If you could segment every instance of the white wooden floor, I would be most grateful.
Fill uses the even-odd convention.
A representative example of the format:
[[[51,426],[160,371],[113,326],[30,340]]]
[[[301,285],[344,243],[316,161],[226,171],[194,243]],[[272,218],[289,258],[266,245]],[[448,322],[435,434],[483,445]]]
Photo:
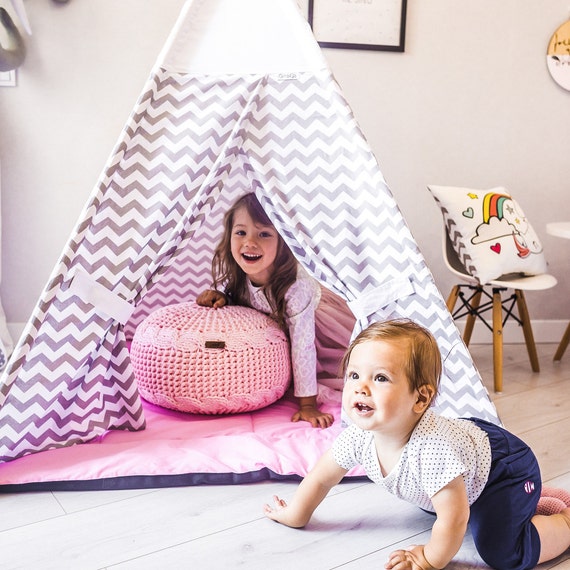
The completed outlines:
[[[303,530],[288,529],[264,518],[261,507],[274,493],[289,497],[297,485],[293,483],[265,483],[241,486],[197,487],[133,491],[42,493],[0,495],[0,566],[2,570],[25,569],[55,569],[59,570],[196,568],[205,569],[229,568],[262,569],[355,569],[382,568],[388,553],[397,547],[425,542],[433,519],[418,509],[385,494],[370,483],[361,482],[339,485],[320,506],[310,524]],[[570,351],[558,365],[551,362],[556,346],[547,344],[538,346],[542,369],[540,374],[531,373],[524,345],[505,345],[504,393],[493,396],[504,425],[532,445],[539,458],[545,482],[570,488]],[[449,568],[459,570],[486,568],[476,554],[468,535],[460,552]],[[473,356],[487,386],[492,389],[491,346],[475,345],[472,349]],[[542,568],[570,569],[570,551]]]

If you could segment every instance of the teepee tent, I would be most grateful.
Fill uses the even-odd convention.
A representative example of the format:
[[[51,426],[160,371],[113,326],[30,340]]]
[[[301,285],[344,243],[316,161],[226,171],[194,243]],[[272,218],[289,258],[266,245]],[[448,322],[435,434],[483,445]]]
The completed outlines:
[[[446,415],[475,415],[497,421],[495,410],[419,250],[383,178],[376,161],[294,0],[196,0],[186,3],[67,246],[63,252],[0,381],[0,460],[8,461],[30,453],[87,441],[113,429],[143,430],[146,420],[129,359],[127,340],[144,317],[159,306],[191,300],[210,283],[210,260],[222,228],[221,219],[229,204],[246,191],[254,191],[276,227],[307,272],[346,301],[356,316],[358,331],[372,321],[407,316],[428,327],[436,337],[445,360],[444,378],[436,406]]]

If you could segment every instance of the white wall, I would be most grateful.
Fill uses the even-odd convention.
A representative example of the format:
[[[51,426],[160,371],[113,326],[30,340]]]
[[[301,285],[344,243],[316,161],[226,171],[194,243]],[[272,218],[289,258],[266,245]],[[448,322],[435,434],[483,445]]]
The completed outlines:
[[[93,189],[183,4],[183,0],[70,0],[67,4],[59,5],[51,0],[25,1],[33,35],[27,38],[28,54],[25,63],[18,71],[18,88],[0,88],[0,160],[2,171],[2,277],[1,294],[8,321],[16,331],[27,320]],[[13,14],[9,0],[0,0],[0,4]]]
[[[566,0],[504,0],[497,2],[490,0],[408,0],[406,52],[402,54],[325,50],[328,60],[378,159],[384,174],[442,292],[446,296],[454,280],[443,264],[440,247],[441,219],[438,209],[426,188],[429,183],[487,188],[504,185],[516,196],[543,241],[551,272],[559,279],[559,285],[553,290],[528,294],[527,299],[537,338],[557,342],[570,316],[570,242],[545,234],[545,224],[550,221],[570,219],[570,161],[568,157],[568,141],[570,125],[570,92],[562,89],[552,80],[546,67],[546,49],[552,33],[570,16],[570,3]]]
[[[546,235],[544,227],[548,221],[570,220],[570,163],[567,146],[570,117],[570,93],[557,86],[548,74],[545,60],[547,44],[553,32],[570,14],[569,0],[408,0],[406,53],[396,53],[325,49],[325,54],[378,159],[385,176],[444,296],[453,282],[440,257],[441,216],[425,185],[430,183],[485,188],[501,185],[513,191],[543,240],[551,270],[560,281],[557,289],[527,296],[538,338],[556,341],[570,315],[569,242]],[[155,60],[183,4],[183,0],[72,0],[61,6],[49,0],[25,2],[34,35],[28,38],[28,58],[19,72],[17,88],[0,88],[0,160],[2,167],[2,297],[9,323],[20,323],[28,317],[112,149]],[[12,12],[9,0],[0,0],[0,4]]]

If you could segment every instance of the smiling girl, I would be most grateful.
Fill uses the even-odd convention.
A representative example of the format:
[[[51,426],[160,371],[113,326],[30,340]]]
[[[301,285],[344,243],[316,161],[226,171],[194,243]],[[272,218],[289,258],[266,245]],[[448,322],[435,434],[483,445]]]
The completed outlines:
[[[213,290],[204,291],[196,299],[197,304],[217,308],[229,304],[247,306],[270,315],[289,336],[291,348],[294,394],[298,399],[300,409],[292,416],[292,421],[309,421],[313,427],[328,428],[334,421],[332,415],[319,411],[317,404],[317,376],[328,378],[339,376],[340,361],[349,341],[355,320],[343,302],[311,278],[299,264],[273,225],[252,192],[241,197],[227,212],[224,219],[224,234],[215,251],[212,263]],[[342,388],[342,381],[337,379],[336,385],[332,381],[332,387]]]

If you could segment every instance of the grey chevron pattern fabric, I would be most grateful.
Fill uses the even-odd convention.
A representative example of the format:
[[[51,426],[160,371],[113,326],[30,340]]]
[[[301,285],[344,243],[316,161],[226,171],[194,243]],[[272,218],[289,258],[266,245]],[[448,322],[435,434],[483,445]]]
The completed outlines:
[[[358,319],[357,330],[378,319],[409,317],[429,328],[435,334],[445,360],[445,373],[436,407],[447,416],[475,415],[497,422],[496,412],[431,275],[349,107],[330,71],[209,76],[175,72],[156,66],[129,119],[74,234],[60,258],[0,382],[0,461],[7,461],[29,453],[90,440],[110,429],[143,430],[145,421],[128,354],[127,341],[143,318],[160,306],[191,300],[211,283],[210,267],[213,250],[221,235],[223,213],[242,193],[253,190],[300,262],[316,278],[347,301]],[[93,294],[77,285],[80,276],[92,285]]]

